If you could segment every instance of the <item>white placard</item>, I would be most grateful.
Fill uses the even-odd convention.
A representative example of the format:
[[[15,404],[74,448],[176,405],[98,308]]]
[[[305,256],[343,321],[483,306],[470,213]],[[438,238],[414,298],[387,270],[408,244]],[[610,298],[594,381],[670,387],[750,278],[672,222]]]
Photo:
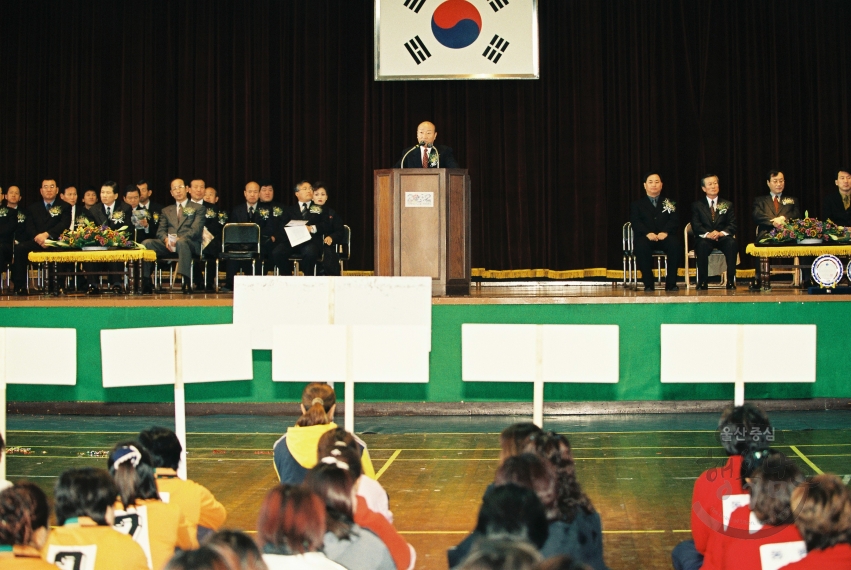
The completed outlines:
[[[103,384],[104,388],[160,385],[173,385],[175,381],[175,354],[174,327],[101,330],[101,351]],[[139,353],[139,347],[143,347],[141,354],[143,358],[139,359],[132,356]]]
[[[182,347],[183,379],[184,383],[248,380],[253,380],[253,355],[251,346],[250,327],[244,325],[218,324],[212,325],[180,326],[176,328],[182,336]]]
[[[750,495],[746,493],[747,494],[738,494],[724,495],[722,499],[722,517],[723,529],[727,530],[733,512],[741,507],[750,505]]]
[[[617,383],[619,379],[619,327],[615,325],[542,325],[543,335],[543,380],[548,383],[554,382],[575,383]]]
[[[409,207],[413,208],[417,207],[424,208],[434,208],[434,192],[405,192],[405,207]]]
[[[5,339],[5,375],[7,384],[75,385],[77,373],[77,352],[76,329],[30,328],[3,328]]]
[[[248,325],[251,331],[251,345],[253,349],[269,350],[273,349],[273,329],[275,325],[290,324],[329,324],[329,278],[324,277],[256,276],[236,275],[234,283],[233,324]]]
[[[538,78],[538,41],[537,0],[376,0],[375,5],[375,80],[412,79],[451,79]]]
[[[387,325],[357,325],[352,327],[352,372],[354,382],[421,383],[427,383],[429,379],[429,352],[428,348],[431,329],[423,326]]]
[[[808,554],[805,541],[792,541],[792,542],[765,544],[761,545],[759,549],[760,553],[761,570],[777,570],[802,559]]]
[[[473,381],[533,382],[536,377],[537,325],[473,324],[462,324],[462,381]]]
[[[816,382],[816,325],[661,325],[661,383],[731,383],[742,381],[747,383],[762,382]],[[790,339],[781,349],[771,340],[777,338]],[[782,364],[772,365],[772,360]]]
[[[316,381],[341,382],[346,380],[347,348],[346,325],[276,325],[273,330],[272,369],[272,381],[287,381],[310,382]]]

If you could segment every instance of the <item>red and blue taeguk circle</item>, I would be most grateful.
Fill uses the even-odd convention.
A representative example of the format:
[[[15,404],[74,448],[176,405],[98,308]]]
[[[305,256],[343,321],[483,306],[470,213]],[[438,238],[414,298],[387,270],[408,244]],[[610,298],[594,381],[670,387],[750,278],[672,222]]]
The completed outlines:
[[[475,6],[466,0],[447,0],[436,9],[433,15],[431,25],[433,33],[438,42],[447,48],[458,49],[464,48],[475,42],[481,32],[482,24],[481,16]]]

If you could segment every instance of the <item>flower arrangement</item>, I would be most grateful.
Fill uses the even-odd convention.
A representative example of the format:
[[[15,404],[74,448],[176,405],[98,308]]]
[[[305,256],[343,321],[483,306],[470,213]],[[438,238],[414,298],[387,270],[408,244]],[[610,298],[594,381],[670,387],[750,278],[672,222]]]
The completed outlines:
[[[103,247],[139,248],[140,246],[128,238],[124,231],[127,230],[127,225],[117,229],[111,229],[106,226],[99,226],[91,221],[77,226],[73,230],[65,230],[57,240],[45,240],[48,245],[68,248]]]
[[[820,239],[824,242],[851,242],[851,233],[841,226],[836,225],[830,220],[823,222],[815,218],[810,218],[807,211],[804,218],[788,221],[780,227],[772,230],[764,237],[758,241],[765,244],[795,242],[802,240]]]

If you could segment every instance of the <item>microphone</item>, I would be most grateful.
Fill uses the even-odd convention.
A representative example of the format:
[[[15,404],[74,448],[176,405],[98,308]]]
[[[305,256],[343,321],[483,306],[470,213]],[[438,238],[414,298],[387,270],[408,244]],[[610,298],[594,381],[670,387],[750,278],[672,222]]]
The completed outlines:
[[[418,143],[420,144],[415,145],[404,154],[402,159],[401,160],[401,168],[404,169],[404,163],[405,159],[409,153],[410,154],[413,150],[418,149],[421,144],[425,144],[422,142]]]

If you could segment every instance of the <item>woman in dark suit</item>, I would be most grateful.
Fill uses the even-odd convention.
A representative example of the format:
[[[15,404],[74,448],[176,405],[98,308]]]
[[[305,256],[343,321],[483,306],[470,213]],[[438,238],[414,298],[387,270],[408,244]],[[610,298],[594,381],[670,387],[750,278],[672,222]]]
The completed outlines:
[[[11,262],[14,245],[15,235],[17,228],[17,210],[8,207],[4,200],[4,196],[2,188],[0,188],[0,272],[4,271]]]
[[[328,231],[323,238],[323,257],[320,265],[322,273],[327,276],[339,276],[341,272],[339,257],[337,253],[337,245],[343,243],[346,239],[343,221],[334,210],[325,205],[328,198],[327,187],[324,182],[315,182],[314,187],[313,202],[321,207]]]

